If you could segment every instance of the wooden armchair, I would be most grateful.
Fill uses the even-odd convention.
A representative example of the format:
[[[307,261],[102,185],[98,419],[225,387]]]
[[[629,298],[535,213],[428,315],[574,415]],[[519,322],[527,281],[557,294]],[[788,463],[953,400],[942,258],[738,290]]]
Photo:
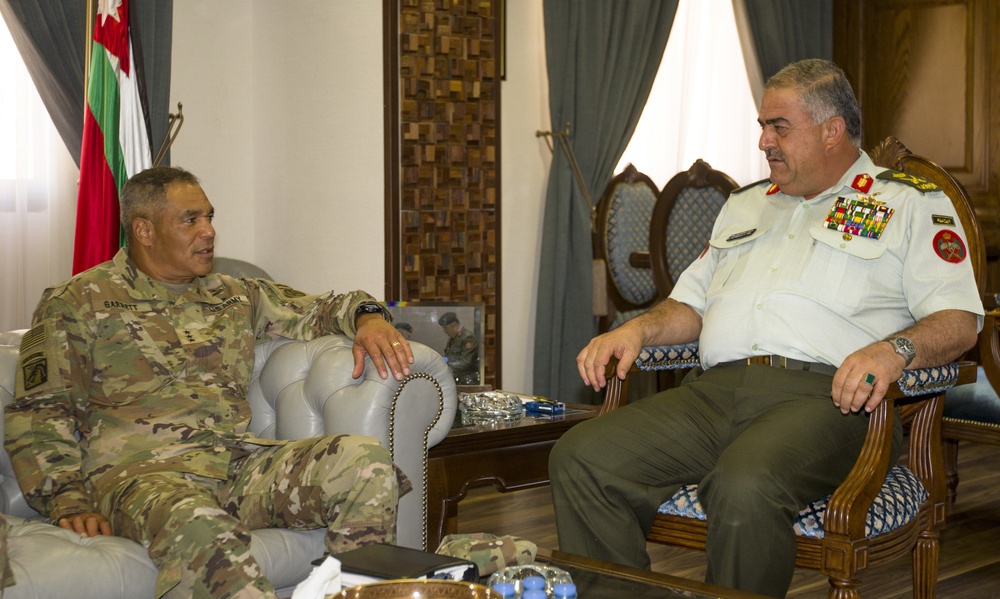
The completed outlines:
[[[899,381],[892,385],[885,400],[871,413],[867,436],[855,466],[829,498],[819,498],[802,511],[795,525],[797,536],[797,567],[821,570],[830,579],[830,599],[859,598],[860,575],[865,569],[911,554],[913,561],[913,597],[933,598],[937,575],[939,531],[944,525],[946,498],[941,432],[944,392],[951,387],[976,380],[976,365],[972,362],[960,362],[933,368],[905,371]],[[697,485],[686,485],[661,507],[646,540],[700,550],[705,550],[707,527],[703,510],[697,500]],[[894,138],[888,138],[870,154],[876,164],[932,180],[951,179],[941,167],[911,153]],[[955,206],[968,240],[968,248],[980,286],[983,280],[984,242],[967,197],[956,183],[953,188],[941,185]],[[638,370],[685,369],[697,363],[697,343],[680,346],[644,348],[636,362]],[[894,420],[897,416],[909,423],[908,466],[890,465]],[[602,413],[619,407],[627,396],[627,382],[616,378],[613,363],[607,369],[608,382]]]
[[[877,163],[889,165],[898,170],[920,176],[938,185],[954,201],[971,247],[969,253],[983,299],[988,310],[974,355],[980,364],[978,380],[972,384],[959,386],[948,392],[944,407],[942,427],[944,460],[947,479],[947,495],[949,505],[956,500],[959,478],[957,469],[959,441],[965,441],[1000,445],[1000,401],[995,390],[1000,389],[1000,299],[1000,294],[984,294],[986,261],[982,231],[974,217],[973,207],[963,186],[944,169],[923,157],[913,154],[895,138],[891,137],[881,143],[871,156]],[[974,243],[979,249],[973,251]]]

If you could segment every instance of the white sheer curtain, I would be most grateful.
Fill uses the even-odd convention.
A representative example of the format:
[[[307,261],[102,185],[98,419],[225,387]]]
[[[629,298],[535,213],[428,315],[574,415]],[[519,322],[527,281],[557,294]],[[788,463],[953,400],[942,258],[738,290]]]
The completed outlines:
[[[58,134],[29,76],[5,23],[0,19],[0,131],[0,268],[0,331],[30,327],[31,315],[44,289],[69,277],[71,273],[78,169]]]
[[[742,186],[769,176],[767,164],[757,146],[760,130],[757,120],[757,107],[752,95],[733,10],[733,0],[681,0],[657,76],[636,130],[616,170],[620,172],[630,163],[647,175],[661,188],[676,173],[687,169],[700,157],[717,169],[726,172]]]

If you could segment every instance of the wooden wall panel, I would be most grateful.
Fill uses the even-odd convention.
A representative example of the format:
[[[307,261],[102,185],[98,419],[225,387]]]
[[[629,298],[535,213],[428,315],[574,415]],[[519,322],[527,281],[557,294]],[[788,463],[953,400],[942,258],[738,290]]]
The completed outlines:
[[[398,181],[387,180],[387,251],[395,254],[387,259],[387,298],[404,301],[463,301],[484,302],[485,384],[499,386],[500,265],[499,162],[499,44],[495,0],[386,0],[387,34],[397,36],[387,41],[387,136],[396,136],[387,140],[387,168]]]
[[[989,261],[990,288],[1000,292],[1000,65],[1000,4],[994,0],[834,0],[834,59],[844,68],[855,87],[863,111],[864,125],[864,146],[870,148],[891,133],[915,153],[926,156],[948,169],[968,191],[984,230]]]

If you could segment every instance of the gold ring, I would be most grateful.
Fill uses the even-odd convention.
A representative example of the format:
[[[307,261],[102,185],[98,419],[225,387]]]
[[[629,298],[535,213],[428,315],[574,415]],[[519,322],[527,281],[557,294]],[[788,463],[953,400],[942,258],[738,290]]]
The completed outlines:
[[[874,374],[870,373],[868,373],[863,380],[863,382],[869,385],[873,386],[876,380],[876,378]]]
[[[395,341],[391,343],[392,348],[393,347],[400,346],[401,344],[401,342],[397,341]]]

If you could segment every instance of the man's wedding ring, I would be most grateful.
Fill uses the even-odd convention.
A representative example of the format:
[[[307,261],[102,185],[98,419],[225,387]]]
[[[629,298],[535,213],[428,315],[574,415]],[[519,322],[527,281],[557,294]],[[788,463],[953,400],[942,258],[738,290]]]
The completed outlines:
[[[401,342],[397,341],[393,341],[391,344],[392,347],[400,346],[401,344]]]

